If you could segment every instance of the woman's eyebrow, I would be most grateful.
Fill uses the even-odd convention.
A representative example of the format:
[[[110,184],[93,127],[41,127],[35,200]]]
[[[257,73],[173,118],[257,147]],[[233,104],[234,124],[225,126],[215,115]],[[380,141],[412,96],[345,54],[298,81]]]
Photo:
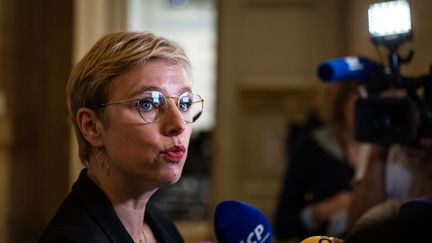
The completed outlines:
[[[168,94],[167,94],[165,90],[160,88],[161,87],[153,86],[144,86],[139,89],[131,94],[131,97],[137,97],[141,95],[143,93],[147,91],[156,91],[160,92],[165,95],[170,95]],[[179,95],[184,93],[187,92],[192,92],[191,87],[187,86],[188,87],[181,88],[177,94],[174,95]]]
[[[163,90],[160,88],[156,86],[144,86],[142,87],[141,87],[137,90],[132,93],[131,96],[136,97],[140,96],[143,93],[147,91],[158,91],[162,93],[163,93]]]
[[[176,95],[184,94],[182,93],[188,92],[192,92],[191,88],[188,86],[189,87],[185,87],[181,89],[180,88],[180,92]]]

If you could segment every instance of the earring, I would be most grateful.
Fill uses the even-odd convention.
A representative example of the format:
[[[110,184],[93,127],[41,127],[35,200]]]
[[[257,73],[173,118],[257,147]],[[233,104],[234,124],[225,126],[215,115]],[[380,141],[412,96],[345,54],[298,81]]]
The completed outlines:
[[[98,164],[100,164],[102,170],[106,176],[108,176],[110,175],[111,167],[110,163],[104,159],[102,157],[102,148],[98,148],[98,151],[96,155],[96,160]]]

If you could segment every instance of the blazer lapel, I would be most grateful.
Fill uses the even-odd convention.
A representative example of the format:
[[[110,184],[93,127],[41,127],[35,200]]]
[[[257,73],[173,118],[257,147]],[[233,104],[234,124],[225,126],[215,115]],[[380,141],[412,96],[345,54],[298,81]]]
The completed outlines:
[[[75,195],[98,224],[103,232],[110,238],[112,242],[135,243],[121,222],[105,193],[87,176],[87,169],[83,169],[77,181],[73,186],[72,190],[72,194]]]

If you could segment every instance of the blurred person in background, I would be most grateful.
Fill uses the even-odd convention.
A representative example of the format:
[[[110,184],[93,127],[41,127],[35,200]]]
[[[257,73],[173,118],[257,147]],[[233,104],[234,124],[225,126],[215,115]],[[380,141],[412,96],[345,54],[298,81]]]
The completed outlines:
[[[406,202],[414,199],[427,198],[432,198],[432,163],[430,163],[430,158],[432,154],[431,139],[422,139],[418,146],[402,145],[397,144],[386,146],[388,145],[371,144],[370,153],[365,172],[362,178],[355,182],[353,193],[353,200],[349,212],[349,224],[352,231],[356,230],[367,224],[397,215],[400,207]]]
[[[350,230],[347,236],[347,242],[422,242],[429,237],[430,225],[430,219],[432,215],[432,143],[430,139],[420,139],[418,146],[409,146],[393,145],[389,146],[376,144],[372,145],[366,171],[362,179],[355,183],[351,207],[349,211],[349,218]]]
[[[160,188],[176,183],[181,177],[192,131],[192,123],[196,121],[202,113],[203,99],[191,90],[191,63],[180,46],[171,41],[148,32],[120,32],[107,35],[100,39],[73,69],[67,84],[68,107],[79,145],[79,156],[85,166],[70,193],[61,205],[57,213],[41,235],[39,242],[149,242],[183,242],[183,238],[172,221],[150,201],[153,194]]]
[[[325,86],[317,107],[321,125],[315,126],[290,140],[288,161],[275,215],[274,226],[276,237],[280,240],[300,240],[315,235],[343,236],[346,232],[347,228],[346,214],[351,201],[351,184],[355,171],[355,167],[359,156],[360,146],[354,139],[354,103],[358,97],[358,85],[353,83],[339,83]]]

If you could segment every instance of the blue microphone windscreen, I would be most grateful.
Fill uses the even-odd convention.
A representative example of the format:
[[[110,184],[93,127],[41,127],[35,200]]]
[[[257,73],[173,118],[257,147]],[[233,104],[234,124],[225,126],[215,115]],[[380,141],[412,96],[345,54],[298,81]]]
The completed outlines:
[[[363,57],[356,57],[352,56],[352,57],[337,58],[328,60],[319,65],[318,70],[318,76],[324,81],[366,81],[371,78],[371,75],[374,69],[375,64],[367,58]]]
[[[419,212],[422,212],[422,210],[431,210],[432,208],[432,199],[415,199],[408,201],[401,205],[399,209],[399,215],[407,215]]]
[[[245,243],[249,242],[264,243],[272,243],[272,228],[270,223],[266,217],[256,208],[246,203],[235,200],[229,200],[221,203],[216,207],[214,221],[215,232],[219,243]]]

